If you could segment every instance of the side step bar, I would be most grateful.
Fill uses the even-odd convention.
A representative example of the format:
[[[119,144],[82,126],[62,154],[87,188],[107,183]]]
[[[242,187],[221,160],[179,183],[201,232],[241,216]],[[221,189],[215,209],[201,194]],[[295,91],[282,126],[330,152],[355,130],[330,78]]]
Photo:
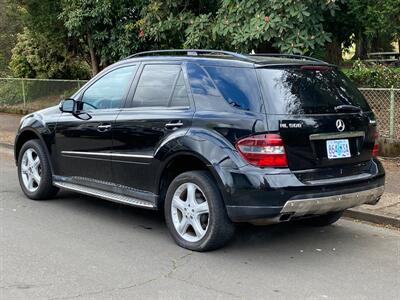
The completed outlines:
[[[72,183],[56,181],[52,181],[54,186],[69,190],[88,195],[97,197],[114,202],[119,203],[126,204],[132,206],[145,208],[152,209],[156,209],[154,204],[144,200],[140,200],[135,198],[124,195],[114,193],[106,191],[80,185]]]

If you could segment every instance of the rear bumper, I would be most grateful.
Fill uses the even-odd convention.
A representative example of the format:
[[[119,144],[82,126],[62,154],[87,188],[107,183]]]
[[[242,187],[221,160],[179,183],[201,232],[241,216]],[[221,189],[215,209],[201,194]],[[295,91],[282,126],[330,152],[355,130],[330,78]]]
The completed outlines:
[[[256,222],[262,220],[272,223],[291,219],[324,214],[329,212],[340,211],[363,204],[376,204],[379,200],[384,191],[384,182],[385,178],[383,169],[378,162],[377,165],[376,173],[367,179],[354,181],[332,181],[332,184],[304,184],[297,181],[289,174],[271,174],[259,176],[245,175],[250,179],[245,186],[242,179],[242,186],[235,184],[235,189],[231,189],[226,206],[228,215],[233,222]],[[254,184],[261,182],[262,178],[262,184]]]
[[[294,218],[307,215],[318,215],[334,211],[339,211],[363,204],[376,204],[384,192],[384,186],[379,187],[363,191],[346,194],[342,194],[328,197],[322,197],[306,199],[292,200],[287,201],[280,212],[281,214],[288,213],[292,214]]]
[[[231,220],[238,222],[251,221],[255,221],[263,219],[268,219],[272,222],[270,223],[284,221],[294,218],[300,218],[304,216],[317,215],[325,214],[329,212],[340,211],[363,204],[375,204],[378,202],[384,191],[384,185],[363,191],[322,197],[308,198],[291,200],[287,201],[283,207],[265,206],[227,206],[227,211]]]

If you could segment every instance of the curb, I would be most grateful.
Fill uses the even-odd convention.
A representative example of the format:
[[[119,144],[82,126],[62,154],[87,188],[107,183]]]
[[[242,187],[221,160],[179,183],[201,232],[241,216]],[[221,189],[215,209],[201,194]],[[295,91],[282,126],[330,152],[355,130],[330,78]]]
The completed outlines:
[[[15,145],[11,144],[0,142],[0,147],[6,148],[9,149],[14,149],[14,146]]]
[[[373,213],[367,210],[360,208],[353,208],[351,209],[345,210],[343,216],[350,218],[373,223],[383,225],[389,225],[398,228],[400,228],[400,217],[396,217],[385,214],[374,212]]]

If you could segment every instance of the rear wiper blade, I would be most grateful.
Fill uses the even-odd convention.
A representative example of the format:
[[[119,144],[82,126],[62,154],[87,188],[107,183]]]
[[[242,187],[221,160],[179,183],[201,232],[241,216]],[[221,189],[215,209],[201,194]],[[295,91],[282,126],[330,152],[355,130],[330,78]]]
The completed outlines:
[[[362,110],[360,107],[352,105],[339,105],[334,107],[335,111],[356,111],[358,112]]]

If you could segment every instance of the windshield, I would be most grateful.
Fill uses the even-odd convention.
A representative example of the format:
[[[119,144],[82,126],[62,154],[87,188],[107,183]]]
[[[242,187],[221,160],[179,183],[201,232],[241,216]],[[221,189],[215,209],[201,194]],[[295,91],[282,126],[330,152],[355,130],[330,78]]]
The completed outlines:
[[[349,105],[358,107],[363,111],[370,111],[370,108],[363,96],[358,90],[343,73],[333,68],[317,70],[306,70],[296,66],[283,69],[266,68],[257,70],[259,78],[261,82],[261,86],[266,102],[267,112],[270,114],[313,114],[336,113],[336,108],[341,105]]]

